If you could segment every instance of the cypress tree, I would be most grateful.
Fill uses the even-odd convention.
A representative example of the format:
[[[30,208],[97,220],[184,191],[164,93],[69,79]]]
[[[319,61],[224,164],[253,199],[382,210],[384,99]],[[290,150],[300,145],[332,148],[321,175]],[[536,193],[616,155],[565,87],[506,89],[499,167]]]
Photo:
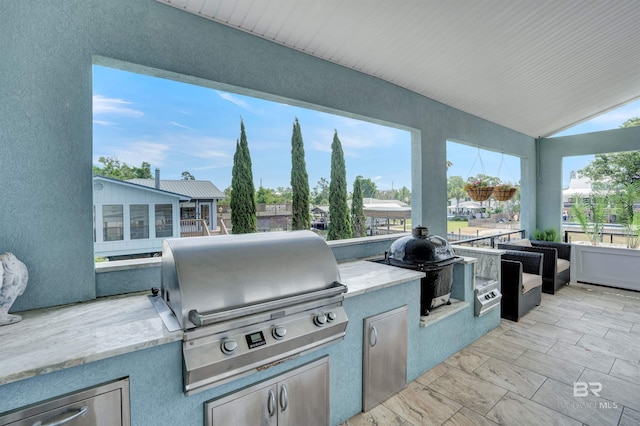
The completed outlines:
[[[353,193],[351,209],[351,219],[352,223],[353,237],[362,237],[366,236],[366,218],[364,214],[363,199],[363,195],[361,185],[361,176],[358,176],[354,182],[353,187]]]
[[[234,163],[232,171],[232,189],[230,205],[231,211],[232,233],[239,234],[257,232],[257,222],[255,198],[255,190],[253,182],[251,159],[243,121],[241,119],[241,136],[236,145],[236,151],[234,155]]]
[[[292,158],[291,184],[292,192],[292,230],[305,230],[310,228],[309,207],[309,189],[308,176],[306,166],[303,141],[300,126],[297,118],[295,118],[291,142],[292,146],[291,152]]]
[[[347,197],[346,170],[343,151],[336,131],[335,130],[332,144],[331,167],[331,173],[329,189],[329,227],[327,240],[347,239],[352,237],[352,233]]]

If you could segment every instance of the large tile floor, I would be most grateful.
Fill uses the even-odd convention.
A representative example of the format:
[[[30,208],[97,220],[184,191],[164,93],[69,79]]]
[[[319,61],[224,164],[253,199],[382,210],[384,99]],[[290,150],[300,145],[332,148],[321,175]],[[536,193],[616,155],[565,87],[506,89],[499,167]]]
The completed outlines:
[[[543,294],[542,303],[518,322],[502,320],[501,325],[406,386],[404,390],[366,413],[362,413],[345,422],[347,426],[372,425],[518,425],[640,425],[640,293],[603,287],[571,284],[554,295]]]

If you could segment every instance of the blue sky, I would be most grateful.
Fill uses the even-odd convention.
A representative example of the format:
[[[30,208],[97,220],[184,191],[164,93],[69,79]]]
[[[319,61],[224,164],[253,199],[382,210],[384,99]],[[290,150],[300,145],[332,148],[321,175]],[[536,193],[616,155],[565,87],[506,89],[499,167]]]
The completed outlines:
[[[229,186],[235,145],[240,133],[240,118],[244,120],[252,161],[255,185],[273,188],[290,186],[291,157],[290,152],[292,124],[296,116],[300,122],[303,136],[310,187],[314,188],[321,177],[329,180],[331,147],[334,129],[338,131],[344,153],[349,185],[359,175],[372,179],[380,190],[405,187],[411,188],[410,155],[410,135],[408,131],[312,110],[184,83],[98,66],[93,66],[93,162],[97,165],[99,156],[113,156],[132,166],[139,166],[143,160],[149,162],[153,170],[158,166],[164,179],[180,179],[182,171],[188,171],[198,179],[210,180],[222,190]],[[499,176],[504,182],[518,183],[520,177],[519,158],[484,150],[448,142],[447,157],[454,164],[448,171],[449,176],[459,175],[464,178],[482,173]],[[640,116],[640,100],[558,134],[558,136],[618,128],[628,118]],[[565,159],[563,172],[564,186],[568,184],[569,171],[583,168],[594,157],[584,156]]]
[[[163,79],[98,66],[94,66],[94,86],[93,162],[97,165],[99,156],[114,156],[130,165],[139,166],[143,160],[149,162],[153,170],[159,166],[163,179],[180,179],[182,171],[188,171],[198,179],[210,180],[222,190],[230,185],[236,141],[240,136],[240,118],[244,121],[252,162],[255,185],[273,188],[290,186],[291,158],[291,134],[295,116],[299,120],[303,136],[308,175],[312,189],[322,177],[329,180],[331,151],[334,129],[338,131],[345,156],[347,179],[350,186],[358,175],[372,179],[379,189],[410,187],[410,133],[407,131],[288,105]]]

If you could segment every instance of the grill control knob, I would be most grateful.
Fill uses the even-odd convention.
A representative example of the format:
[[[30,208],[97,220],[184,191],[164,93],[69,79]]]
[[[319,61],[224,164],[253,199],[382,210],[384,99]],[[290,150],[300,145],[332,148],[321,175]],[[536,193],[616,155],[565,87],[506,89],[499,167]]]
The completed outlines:
[[[237,343],[235,340],[231,339],[224,339],[221,344],[221,351],[226,354],[232,354],[237,348]]]
[[[314,318],[314,323],[318,326],[322,326],[327,322],[327,318],[325,314],[323,313],[319,314],[317,314]]]
[[[285,327],[281,326],[277,326],[272,329],[272,335],[275,339],[280,340],[284,338],[286,334],[287,331]]]
[[[327,321],[330,322],[334,321],[337,317],[337,314],[335,312],[331,311],[327,313]]]

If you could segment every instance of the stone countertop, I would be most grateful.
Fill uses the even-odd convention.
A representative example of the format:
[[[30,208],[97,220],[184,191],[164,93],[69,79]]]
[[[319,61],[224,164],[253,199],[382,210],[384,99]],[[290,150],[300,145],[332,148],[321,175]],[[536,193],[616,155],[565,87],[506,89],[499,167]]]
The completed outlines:
[[[172,332],[168,331],[148,298],[148,292],[103,298],[91,301],[30,311],[22,312],[23,321],[0,328],[0,385],[24,379],[46,373],[159,345],[182,340],[182,331]]]
[[[0,385],[83,364],[160,345],[183,340],[183,331],[169,332],[149,300],[147,292],[102,298],[87,302],[22,312],[23,320],[17,323],[0,327]],[[415,271],[364,261],[339,264],[341,280],[349,289],[345,297],[352,297],[371,291],[421,278],[423,274]]]
[[[372,291],[422,278],[425,276],[424,272],[390,266],[378,263],[367,261],[356,261],[339,265],[340,272],[342,283],[348,286],[348,291],[344,298],[353,297],[367,292]]]

